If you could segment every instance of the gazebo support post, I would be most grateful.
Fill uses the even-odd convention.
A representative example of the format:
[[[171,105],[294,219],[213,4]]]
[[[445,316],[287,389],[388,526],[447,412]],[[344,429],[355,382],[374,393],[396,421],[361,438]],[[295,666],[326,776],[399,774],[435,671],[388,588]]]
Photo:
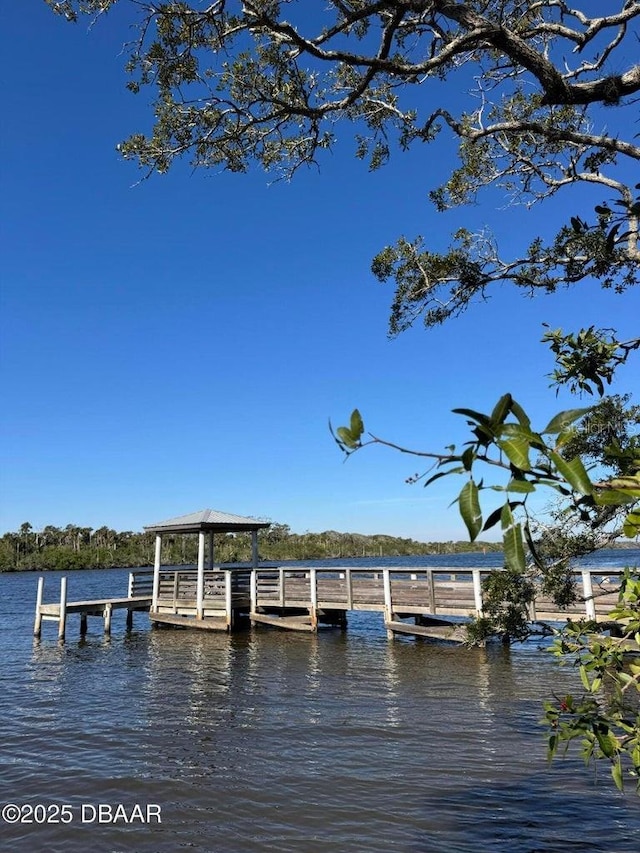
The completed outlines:
[[[204,573],[205,551],[205,535],[204,531],[200,531],[198,535],[198,557],[197,574],[196,597],[196,619],[202,620],[204,616]]]
[[[162,540],[162,533],[156,533],[155,546],[154,571],[153,579],[152,602],[152,612],[158,612],[159,585],[160,579],[161,552]]]
[[[258,566],[258,531],[253,529],[252,534],[252,566],[255,570]]]

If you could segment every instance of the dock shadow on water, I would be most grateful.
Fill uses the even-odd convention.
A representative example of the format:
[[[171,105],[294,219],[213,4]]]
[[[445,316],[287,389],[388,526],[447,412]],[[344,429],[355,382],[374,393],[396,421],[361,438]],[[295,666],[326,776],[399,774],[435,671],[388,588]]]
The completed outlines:
[[[234,635],[174,630],[149,630],[142,614],[128,636],[117,622],[110,641],[91,629],[82,641],[70,635],[63,646],[49,633],[37,644],[31,638],[34,577],[1,577],[0,643],[4,726],[0,781],[0,803],[70,807],[68,822],[50,822],[50,814],[32,812],[32,823],[3,823],[0,829],[0,851],[195,851],[211,853],[319,853],[329,848],[335,851],[425,853],[535,853],[553,853],[568,848],[579,853],[635,853],[640,832],[640,805],[635,795],[615,792],[603,768],[600,781],[577,758],[546,765],[541,701],[554,691],[579,690],[574,670],[560,667],[533,643],[511,648],[467,649],[411,639],[388,641],[379,614],[352,614],[347,631],[299,635],[262,628]],[[145,808],[160,805],[161,823]]]

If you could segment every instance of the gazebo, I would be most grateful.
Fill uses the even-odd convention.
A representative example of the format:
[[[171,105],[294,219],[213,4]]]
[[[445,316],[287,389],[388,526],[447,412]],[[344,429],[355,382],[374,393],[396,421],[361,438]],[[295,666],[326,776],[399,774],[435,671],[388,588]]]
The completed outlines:
[[[213,533],[252,532],[252,562],[241,569],[248,570],[258,568],[258,551],[257,534],[260,529],[268,528],[271,523],[210,509],[206,509],[145,526],[143,530],[156,534],[152,601],[150,613],[151,620],[181,624],[196,621],[202,628],[205,615],[215,616],[214,602],[218,597],[213,592],[210,596],[205,588],[205,574],[209,576],[215,570]],[[173,594],[170,602],[161,590],[161,555],[163,534],[198,534],[198,556],[195,589],[190,595],[178,594],[179,572],[173,572]],[[231,568],[224,568],[224,611],[228,622],[232,615],[233,577]],[[206,598],[210,598],[209,615],[205,612],[207,605]],[[215,627],[212,622],[206,627]]]

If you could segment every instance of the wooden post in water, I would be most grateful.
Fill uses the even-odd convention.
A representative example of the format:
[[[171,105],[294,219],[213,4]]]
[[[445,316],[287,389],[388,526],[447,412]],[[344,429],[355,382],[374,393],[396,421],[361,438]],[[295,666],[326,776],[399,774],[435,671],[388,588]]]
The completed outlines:
[[[42,616],[40,610],[43,600],[44,580],[44,576],[40,576],[38,580],[36,602],[34,628],[34,636],[38,638],[41,636],[41,632]]]
[[[105,606],[104,613],[104,631],[105,635],[110,635],[111,633],[112,606],[111,602],[107,602]]]
[[[133,609],[129,608],[127,609],[126,624],[126,631],[131,632],[133,628]]]
[[[60,587],[60,604],[59,617],[58,640],[64,640],[66,628],[66,618],[67,588],[67,578],[62,576]]]
[[[87,615],[85,611],[80,614],[80,633],[81,637],[85,636],[87,632]]]

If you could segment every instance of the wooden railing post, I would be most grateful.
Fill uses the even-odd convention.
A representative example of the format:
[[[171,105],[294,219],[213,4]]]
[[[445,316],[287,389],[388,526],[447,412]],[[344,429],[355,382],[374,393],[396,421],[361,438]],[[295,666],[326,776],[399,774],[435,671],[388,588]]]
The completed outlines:
[[[318,604],[317,587],[317,572],[316,568],[311,568],[309,573],[310,577],[310,594],[311,606],[309,611],[312,630],[317,630],[317,608]]]
[[[583,569],[582,573],[583,589],[586,615],[588,619],[596,620],[595,602],[593,596],[591,573],[589,569]]]
[[[285,571],[282,567],[279,570],[279,586],[280,602],[280,606],[285,607]]]
[[[257,576],[257,569],[253,568],[250,575],[250,615],[257,611],[257,585],[258,581]]]
[[[351,611],[353,604],[353,590],[351,569],[346,567],[345,571],[346,591],[346,609]]]
[[[426,568],[428,585],[429,603],[432,615],[436,615],[436,598],[435,591],[434,574],[432,569],[428,568],[427,570]]]
[[[44,581],[44,576],[40,576],[38,580],[36,602],[34,628],[34,636],[38,638],[41,636],[41,626],[42,622],[41,607],[43,599]]]
[[[476,616],[481,617],[483,613],[482,584],[481,579],[480,569],[472,569],[472,575]]]
[[[174,573],[173,592],[173,610],[177,615],[178,609],[179,583],[180,572],[176,570]]]
[[[225,586],[225,613],[227,628],[229,632],[232,630],[233,624],[232,589],[232,575],[231,570],[226,570],[224,574]]]
[[[387,568],[383,568],[383,583],[384,605],[384,619],[385,623],[389,623],[393,621],[393,613],[392,600],[391,585],[390,570]],[[389,639],[392,639],[394,635],[390,629],[387,629],[387,635]]]

